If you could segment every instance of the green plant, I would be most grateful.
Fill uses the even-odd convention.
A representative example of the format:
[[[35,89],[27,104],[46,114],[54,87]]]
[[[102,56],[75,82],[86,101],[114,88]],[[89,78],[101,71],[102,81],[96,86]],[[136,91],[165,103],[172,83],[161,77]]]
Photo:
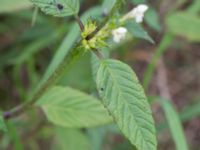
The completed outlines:
[[[188,132],[188,125],[193,123],[192,119],[197,119],[200,113],[199,104],[194,98],[198,96],[198,75],[193,86],[190,82],[198,74],[198,62],[190,58],[199,58],[196,49],[199,45],[199,0],[191,2],[184,0],[178,0],[172,6],[168,1],[130,0],[18,0],[17,4],[14,0],[1,0],[0,5],[0,82],[0,149],[13,149],[17,150],[32,149],[43,149],[76,150],[100,150],[104,149],[123,150],[129,149],[148,150],[161,149],[165,149],[167,145],[171,149],[184,150],[196,148],[188,133],[186,138],[183,131]],[[164,132],[167,128],[172,138]],[[175,81],[171,80],[167,85],[167,79],[179,79]],[[189,96],[194,104],[190,105]],[[140,84],[138,78],[144,82]],[[152,114],[151,107],[152,107],[155,123]],[[187,53],[186,49],[193,50]],[[196,131],[196,126],[191,132]],[[157,142],[156,135],[159,137]]]
[[[105,58],[100,49],[109,45],[106,42],[109,37],[113,34],[115,42],[119,42],[125,37],[126,31],[124,27],[120,27],[125,30],[123,33],[117,28],[124,25],[134,36],[146,39],[153,43],[153,41],[137,22],[141,22],[143,18],[143,11],[146,11],[146,6],[141,6],[123,17],[121,14],[117,15],[122,5],[126,3],[125,1],[117,0],[113,2],[113,6],[108,15],[103,20],[101,23],[88,19],[83,23],[81,19],[78,15],[80,5],[78,0],[66,0],[62,1],[52,0],[32,0],[31,2],[37,7],[47,14],[59,17],[73,16],[80,28],[81,34],[79,42],[71,48],[63,59],[45,75],[32,95],[30,100],[18,106],[11,110],[4,112],[1,117],[1,128],[5,130],[4,124],[4,120],[11,119],[24,113],[33,107],[41,107],[50,121],[57,125],[65,127],[82,128],[91,127],[112,122],[112,120],[117,124],[122,132],[136,148],[141,150],[148,149],[154,150],[157,146],[155,128],[149,104],[142,88],[135,74],[130,67],[122,62]],[[99,94],[105,107],[105,109],[97,98],[88,95],[73,89],[66,87],[55,85],[64,72],[66,72],[71,65],[83,55],[87,55],[89,52],[96,57],[91,64],[94,69],[94,80],[96,77],[97,89]],[[136,22],[126,20],[133,20],[134,16],[136,18]],[[138,12],[140,16],[136,16]],[[116,29],[116,33],[112,32]]]

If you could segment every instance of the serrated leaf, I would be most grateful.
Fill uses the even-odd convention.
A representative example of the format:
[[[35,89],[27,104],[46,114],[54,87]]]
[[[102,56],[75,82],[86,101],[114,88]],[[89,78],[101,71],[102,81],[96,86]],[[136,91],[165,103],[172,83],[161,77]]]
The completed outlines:
[[[179,150],[188,150],[188,148],[184,133],[180,118],[179,118],[178,114],[173,106],[170,102],[171,101],[165,100],[161,100],[161,105],[163,109],[169,125],[171,133],[176,145],[176,149]]]
[[[18,0],[16,4],[16,0],[0,0],[0,13],[5,13],[17,11],[23,9],[29,8],[32,4],[28,1],[30,0]]]
[[[7,130],[3,117],[1,111],[0,113],[0,130],[5,131],[3,132],[7,131]]]
[[[44,13],[55,16],[59,17],[63,17],[77,14],[79,11],[79,9],[80,5],[79,0],[31,0],[31,2],[41,9]]]
[[[97,75],[97,82],[98,90],[100,95],[103,100],[105,106],[109,111],[112,115],[114,119],[124,135],[130,140],[132,144],[136,146],[140,150],[155,150],[157,145],[156,140],[156,136],[154,122],[152,116],[151,110],[146,97],[142,88],[135,74],[129,66],[119,61],[115,60],[108,60],[110,59],[102,61],[99,69]]]
[[[59,125],[65,127],[72,127],[76,128],[91,127],[101,125],[112,122],[112,118],[108,115],[107,111],[103,106],[100,101],[93,97],[68,87],[61,87],[57,86],[52,88],[37,102],[37,105],[41,106],[45,113],[48,119],[48,120],[57,125]]]
[[[125,24],[127,25],[125,25],[128,30],[133,36],[134,37],[147,40],[148,41],[152,43],[154,43],[153,39],[149,36],[149,35],[143,28],[140,24],[135,22],[136,21],[129,21]]]

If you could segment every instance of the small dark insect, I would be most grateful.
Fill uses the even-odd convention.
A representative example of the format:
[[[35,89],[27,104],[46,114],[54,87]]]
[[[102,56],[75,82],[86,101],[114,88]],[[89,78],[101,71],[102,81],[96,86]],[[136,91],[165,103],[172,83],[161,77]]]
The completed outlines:
[[[102,91],[104,91],[104,88],[99,89]]]
[[[58,3],[57,5],[56,5],[59,10],[63,10],[64,6],[63,5]]]

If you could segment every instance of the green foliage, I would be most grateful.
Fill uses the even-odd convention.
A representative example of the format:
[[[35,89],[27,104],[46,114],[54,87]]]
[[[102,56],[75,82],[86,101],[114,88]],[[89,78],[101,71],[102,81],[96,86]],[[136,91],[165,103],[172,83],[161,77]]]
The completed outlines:
[[[132,0],[130,1],[134,4],[141,4],[146,2],[148,0]]]
[[[181,112],[180,117],[182,121],[186,121],[196,118],[200,116],[200,102],[198,102],[192,105],[188,106],[186,106]]]
[[[104,6],[102,6],[105,11],[108,11],[112,9],[112,8],[116,2],[116,0],[104,0],[103,5]],[[109,12],[105,12],[107,13]]]
[[[28,1],[30,0],[18,0],[16,4],[16,1],[14,0],[1,0],[0,5],[0,13],[6,13],[15,11],[27,8],[31,6],[33,5]]]
[[[78,61],[74,63],[73,68],[72,68],[68,71],[65,72],[63,76],[58,83],[60,85],[64,86],[68,86],[79,89],[84,91],[89,90],[94,86],[94,83],[92,79],[92,71],[91,67],[87,67],[90,66],[90,55],[84,55],[83,57],[78,60]],[[80,68],[84,68],[85,69],[80,69]]]
[[[145,72],[143,81],[143,85],[145,90],[148,89],[150,82],[152,78],[154,72],[156,68],[156,64],[157,64],[160,58],[165,52],[170,45],[173,40],[173,36],[170,34],[169,33],[165,34],[165,35],[161,41],[153,57],[151,62],[148,66]]]
[[[106,133],[108,133],[104,126],[103,127],[93,128],[88,129],[87,133],[91,144],[91,149],[94,150],[101,150],[102,148],[103,143],[106,136]]]
[[[125,26],[132,35],[134,37],[144,39],[152,43],[154,43],[153,39],[148,35],[148,33],[144,30],[140,24],[135,22],[136,21],[128,21]]]
[[[145,20],[149,26],[158,32],[162,31],[161,30],[161,26],[159,21],[159,17],[158,14],[155,9],[151,8],[146,12],[145,16]]]
[[[197,15],[185,12],[177,12],[170,14],[167,18],[167,22],[168,30],[175,35],[176,35],[182,36],[188,39],[189,41],[194,42],[199,42],[200,40],[200,29],[199,31],[200,23],[200,17]]]
[[[11,118],[20,115],[26,111],[34,104],[42,109],[50,122],[62,127],[58,127],[54,130],[49,125],[47,132],[45,123],[35,129],[34,125],[40,124],[33,114],[37,111],[31,111],[13,122],[6,121],[6,126],[2,114],[0,117],[0,130],[6,131],[8,126],[8,134],[4,134],[0,143],[0,149],[12,149],[21,150],[25,148],[30,149],[38,149],[36,141],[31,138],[27,138],[29,145],[24,146],[23,140],[32,132],[32,128],[22,128],[28,126],[25,122],[30,119],[30,124],[34,122],[33,129],[37,135],[44,134],[45,138],[54,139],[51,149],[88,150],[99,150],[104,149],[104,144],[110,144],[108,149],[129,149],[132,145],[136,146],[138,150],[155,150],[157,145],[154,123],[151,110],[143,90],[134,72],[125,64],[118,61],[107,59],[111,50],[115,48],[120,49],[120,55],[110,55],[122,59],[126,58],[126,51],[122,51],[128,46],[124,44],[130,41],[130,36],[119,44],[115,44],[110,41],[113,30],[119,27],[126,27],[131,35],[131,37],[144,39],[154,44],[152,39],[141,25],[133,21],[123,22],[122,16],[134,5],[148,2],[145,0],[130,0],[132,5],[121,8],[122,4],[131,4],[125,0],[106,0],[94,1],[95,4],[102,1],[103,5],[92,7],[93,3],[85,4],[89,1],[80,0],[83,5],[80,12],[85,11],[83,15],[79,18],[78,14],[80,5],[78,0],[31,0],[35,6],[35,13],[32,15],[32,9],[19,13],[2,15],[2,21],[0,24],[0,33],[6,36],[5,44],[0,48],[5,49],[5,54],[1,55],[0,62],[0,75],[8,74],[10,82],[16,82],[17,84],[11,91],[17,91],[17,100],[27,101],[9,112],[15,112]],[[172,43],[174,38],[172,35],[176,35],[184,37],[192,42],[200,42],[199,21],[199,0],[195,0],[184,12],[171,12],[167,18],[167,28],[168,33],[163,33],[163,37],[157,47],[150,47],[157,49],[151,63],[148,66],[144,76],[144,87],[146,91],[148,87],[159,59]],[[187,150],[188,148],[184,135],[181,121],[187,121],[199,116],[199,103],[185,108],[179,115],[173,107],[171,103],[167,101],[161,101],[177,150]],[[0,13],[5,13],[27,8],[33,5],[26,0],[20,0],[16,3],[12,0],[1,0],[0,5]],[[156,37],[155,32],[161,32],[161,25],[159,22],[159,15],[155,8],[151,7],[145,15],[145,20],[146,26],[150,26],[154,31],[154,37]],[[96,76],[99,95],[103,102],[104,106],[99,102],[92,78],[96,80]],[[73,16],[70,18],[59,19],[37,13],[39,8],[45,13],[54,16],[60,17]],[[178,0],[178,3],[173,5],[172,10],[180,6],[180,10],[186,9],[180,5],[185,4],[186,0]],[[116,129],[116,124],[128,140],[118,140],[118,136],[122,136],[118,129]],[[33,80],[39,84],[38,88],[31,96],[29,95],[33,90]],[[92,96],[71,88],[63,86],[70,86],[94,95]],[[56,43],[62,38],[63,34],[66,34],[60,46]],[[163,120],[160,127],[167,128],[167,123]],[[79,26],[81,21],[84,26],[84,30],[80,30]],[[0,96],[4,97],[4,89],[0,90]],[[48,66],[46,71],[43,76],[39,73],[43,72],[46,66]],[[32,17],[34,27],[29,28]],[[11,29],[16,32],[17,36],[12,36]],[[2,109],[7,107],[7,103],[3,103]],[[117,140],[110,141],[113,135]],[[25,32],[19,37],[18,32]],[[15,26],[20,26],[20,28],[13,30]],[[89,129],[90,127],[99,126],[101,127]],[[110,123],[114,123],[107,126],[101,126]],[[50,57],[54,58],[48,63]],[[155,38],[158,43],[160,38]],[[73,128],[85,128],[83,130]],[[96,52],[89,55],[91,51]],[[13,39],[17,37],[18,41]],[[80,22],[76,22],[78,18]],[[42,76],[42,80],[38,79]]]
[[[19,134],[17,129],[13,121],[7,121],[7,124],[6,124],[8,128],[8,135],[10,138],[13,144],[13,148],[16,150],[24,150],[24,147],[20,138],[19,139]]]
[[[179,118],[178,114],[172,104],[168,101],[163,99],[163,100],[160,101],[161,105],[163,109],[169,125],[171,133],[176,145],[176,149],[179,150],[188,150],[188,148],[186,140],[184,134],[183,128],[181,124],[180,118]]]
[[[187,12],[193,14],[197,15],[200,11],[200,1],[199,0],[195,0],[187,10]]]
[[[93,80],[96,81],[96,78],[98,70],[100,65],[100,61],[96,55],[94,54],[92,54],[91,58],[91,62],[92,74]],[[102,49],[102,53],[104,57],[105,58],[109,58],[109,50],[107,49],[103,50]]]
[[[99,93],[103,100],[105,106],[109,111],[118,125],[123,134],[130,140],[132,144],[136,146],[140,150],[155,150],[157,145],[155,132],[154,123],[149,105],[143,90],[135,74],[129,66],[119,61],[113,60],[103,60],[98,71],[97,78],[97,85]]]
[[[43,81],[47,80],[49,77],[56,69],[59,65],[64,59],[66,56],[70,54],[70,51],[73,47],[80,34],[80,29],[79,31],[77,24],[76,26],[74,22],[70,28],[70,30],[65,37],[62,42],[60,46],[56,52],[46,71],[43,78]],[[95,17],[99,17],[101,15],[102,9],[101,7],[94,7],[85,12],[81,18],[84,22],[88,19],[89,19],[91,15]]]
[[[88,137],[79,130],[77,129],[64,128],[58,127],[55,130],[56,140],[55,149],[64,150],[89,150],[91,149],[90,146]]]
[[[32,42],[31,44],[24,48],[25,49],[23,53],[22,52],[19,56],[15,56],[17,57],[9,62],[9,63],[14,64],[23,64],[23,63],[28,61],[31,57],[32,55],[33,57],[33,54],[37,53],[37,50],[38,52],[41,48],[46,47],[48,46],[50,42],[52,42],[56,39],[58,35],[52,34],[53,35],[49,35],[48,39],[45,37],[44,39],[43,37],[37,40]]]
[[[74,15],[78,14],[80,5],[79,0],[32,0],[30,1],[38,7],[41,8],[42,11],[47,14],[59,17],[63,17],[67,16]]]
[[[112,120],[109,116],[106,110],[102,105],[97,99],[93,97],[76,90],[66,87],[57,87],[59,86],[51,88],[44,96],[41,97],[41,98],[37,103],[38,106],[41,106],[49,120],[50,121],[57,125],[59,125],[65,127],[70,127],[79,128],[96,126],[106,124],[112,122]]]
[[[200,104],[199,102],[195,102],[197,103],[187,106],[186,105],[183,109],[178,115],[182,123],[184,123],[192,120],[193,119],[198,118],[200,115]],[[167,122],[165,121],[161,122],[163,123],[158,124],[157,128],[160,133],[162,130],[167,128],[168,126],[167,127]]]
[[[1,130],[5,132],[6,130],[7,132],[7,129],[2,115],[0,111],[0,133],[1,131]]]

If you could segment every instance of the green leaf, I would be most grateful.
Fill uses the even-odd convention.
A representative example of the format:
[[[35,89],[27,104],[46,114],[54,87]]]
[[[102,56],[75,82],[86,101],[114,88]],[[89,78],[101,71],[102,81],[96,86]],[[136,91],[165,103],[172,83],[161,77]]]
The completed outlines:
[[[129,66],[119,61],[115,60],[108,60],[110,59],[102,61],[99,69],[97,75],[97,85],[99,93],[103,100],[104,105],[109,111],[118,125],[120,129],[123,133],[131,142],[134,145],[140,150],[155,150],[157,144],[156,139],[154,122],[152,116],[151,110],[148,102],[141,85],[140,85],[136,75]]]
[[[58,84],[64,86],[69,86],[74,88],[78,88],[80,90],[86,91],[90,91],[93,86],[94,88],[94,83],[92,79],[92,72],[91,67],[87,67],[91,65],[90,62],[90,55],[85,55],[81,57],[76,61],[78,62],[74,62],[73,67],[70,68],[70,70],[66,71],[63,75]],[[80,69],[80,68],[84,68],[85,69]]]
[[[96,81],[96,78],[99,66],[100,66],[100,61],[98,57],[94,54],[92,52],[91,58],[91,62],[92,76],[94,81]],[[109,58],[110,53],[109,50],[110,49],[105,48],[101,50],[101,54],[102,54],[104,58]]]
[[[49,120],[50,121],[57,125],[59,125],[65,127],[77,127],[75,128],[91,127],[101,125],[108,123],[112,121],[111,117],[108,115],[107,111],[99,101],[93,97],[76,90],[66,87],[59,87],[57,86],[52,88],[43,95],[39,101],[38,100],[37,105],[41,106]]]
[[[104,10],[104,11],[108,11],[112,9],[112,8],[116,2],[116,0],[104,0],[103,2],[103,6],[102,6]]]
[[[5,133],[7,130],[6,126],[4,120],[4,119],[1,112],[0,113],[0,130],[4,131]]]
[[[9,63],[12,64],[21,64],[28,61],[31,57],[43,48],[49,46],[49,43],[51,43],[55,41],[58,36],[54,34],[50,34],[49,33],[48,38],[44,37],[39,38],[36,40],[34,41],[33,39],[32,41],[29,45],[24,47],[24,51],[10,60]]]
[[[102,126],[94,128],[91,128],[87,129],[87,133],[90,140],[92,150],[102,150],[105,143],[105,140],[108,134],[117,135],[121,134],[116,124],[114,122],[113,124],[105,125],[107,126]]]
[[[200,29],[199,31],[200,23],[200,17],[197,15],[185,12],[177,12],[172,14],[167,17],[167,24],[168,30],[172,33],[176,35],[185,37],[190,41],[195,42],[199,42],[200,40]]]
[[[87,131],[88,136],[91,144],[91,149],[94,150],[102,150],[104,142],[105,139],[107,134],[108,134],[108,132],[105,128],[104,125],[103,127],[93,128],[89,128]]]
[[[186,140],[184,134],[183,128],[179,117],[178,114],[173,106],[170,102],[170,101],[165,100],[161,100],[161,105],[163,109],[169,125],[171,133],[176,145],[176,150],[188,150],[188,148]]]
[[[195,118],[200,117],[200,102],[199,102],[195,103],[196,104],[186,106],[181,112],[180,117],[182,121],[184,121],[191,120]]]
[[[161,25],[159,21],[159,16],[155,9],[151,8],[149,9],[148,9],[147,13],[145,15],[145,22],[152,28],[158,32],[162,31],[161,30]]]
[[[30,1],[38,7],[41,8],[42,11],[47,14],[59,17],[63,17],[67,16],[74,15],[78,14],[80,5],[79,0],[32,0]]]
[[[179,114],[182,124],[183,123],[190,121],[193,119],[194,119],[200,116],[200,102],[196,102],[198,103],[187,106],[184,108],[183,109]],[[166,121],[164,121],[160,123],[157,125],[157,129],[159,133],[160,132],[168,127]],[[160,100],[160,97],[159,98]]]
[[[29,0],[18,0],[16,4],[16,0],[0,0],[0,13],[6,13],[15,11],[23,9],[28,8],[31,6],[31,2],[30,4]]]
[[[200,11],[200,1],[199,0],[195,0],[189,7],[187,10],[188,13],[197,14],[197,16]]]
[[[11,141],[13,148],[13,149],[18,150],[24,150],[24,145],[23,145],[19,134],[19,130],[16,128],[16,124],[14,124],[14,121],[10,120],[9,119],[6,123],[6,124],[8,128],[8,135]]]
[[[149,36],[147,32],[144,30],[140,24],[135,22],[136,21],[128,21],[125,26],[126,26],[126,27],[128,30],[133,36],[134,37],[147,40],[148,41],[152,43],[154,43],[153,39]]]
[[[55,131],[56,135],[56,148],[54,149],[65,150],[91,150],[90,145],[88,137],[79,130],[77,129],[72,129],[57,127]]]

